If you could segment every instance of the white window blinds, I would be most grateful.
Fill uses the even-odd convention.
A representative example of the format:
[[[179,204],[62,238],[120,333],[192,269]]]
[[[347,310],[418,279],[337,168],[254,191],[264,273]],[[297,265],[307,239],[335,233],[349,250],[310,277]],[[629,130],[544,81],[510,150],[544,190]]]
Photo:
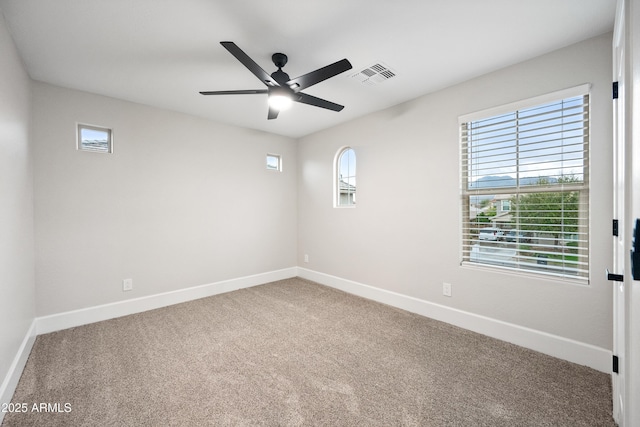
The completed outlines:
[[[585,280],[589,277],[589,94],[583,94],[470,121],[461,120],[462,187],[462,261]]]

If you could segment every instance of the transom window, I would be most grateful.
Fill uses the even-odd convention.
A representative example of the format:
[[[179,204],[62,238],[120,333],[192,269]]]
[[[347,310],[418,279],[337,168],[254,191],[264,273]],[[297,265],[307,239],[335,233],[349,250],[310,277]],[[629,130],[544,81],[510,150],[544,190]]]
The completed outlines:
[[[281,159],[280,155],[274,154],[267,154],[266,157],[266,169],[269,170],[278,171],[282,171],[282,168]]]
[[[336,175],[334,191],[335,199],[335,206],[355,206],[356,202],[356,158],[354,150],[350,147],[346,147],[339,151],[336,158]]]
[[[509,106],[506,110],[462,117],[460,121],[462,170],[462,263],[480,264],[522,271],[587,280],[589,269],[589,105],[588,85],[575,88]]]
[[[104,153],[113,153],[112,137],[112,133],[111,129],[91,125],[79,124],[77,126],[77,150]]]

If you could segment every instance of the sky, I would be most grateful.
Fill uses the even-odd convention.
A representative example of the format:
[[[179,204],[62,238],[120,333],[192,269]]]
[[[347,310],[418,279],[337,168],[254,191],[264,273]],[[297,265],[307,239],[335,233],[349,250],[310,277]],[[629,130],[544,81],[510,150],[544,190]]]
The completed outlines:
[[[97,141],[106,142],[108,138],[108,132],[104,131],[97,130],[85,128],[81,128],[81,141]]]
[[[474,121],[469,124],[469,155],[470,169],[469,182],[473,182],[486,176],[508,176],[512,178],[539,177],[556,177],[572,175],[581,179],[584,171],[583,165],[584,139],[584,112],[583,97],[579,96],[511,113]]]

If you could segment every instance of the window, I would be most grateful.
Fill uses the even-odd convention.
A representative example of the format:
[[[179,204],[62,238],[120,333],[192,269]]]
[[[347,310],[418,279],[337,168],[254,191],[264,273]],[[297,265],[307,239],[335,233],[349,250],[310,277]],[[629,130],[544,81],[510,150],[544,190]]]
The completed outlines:
[[[112,153],[112,133],[111,129],[91,125],[77,124],[77,150],[105,153]]]
[[[355,206],[356,202],[356,158],[354,150],[351,148],[347,147],[339,151],[336,160],[335,206]]]
[[[589,269],[589,106],[588,85],[579,87],[516,104],[503,109],[461,117],[462,197],[462,263],[490,265],[515,270],[587,280]],[[494,200],[502,200],[500,212],[492,206]]]
[[[278,171],[282,171],[281,163],[281,159],[280,155],[272,154],[267,154],[266,159],[266,169],[269,170]]]

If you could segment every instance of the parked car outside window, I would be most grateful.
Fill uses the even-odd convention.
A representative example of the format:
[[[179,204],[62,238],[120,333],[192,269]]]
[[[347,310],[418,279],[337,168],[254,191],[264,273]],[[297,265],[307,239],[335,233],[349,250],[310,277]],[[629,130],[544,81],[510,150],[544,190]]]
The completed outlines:
[[[502,240],[504,236],[504,231],[501,229],[493,227],[487,227],[479,230],[479,237],[478,235],[479,240],[494,241]]]

